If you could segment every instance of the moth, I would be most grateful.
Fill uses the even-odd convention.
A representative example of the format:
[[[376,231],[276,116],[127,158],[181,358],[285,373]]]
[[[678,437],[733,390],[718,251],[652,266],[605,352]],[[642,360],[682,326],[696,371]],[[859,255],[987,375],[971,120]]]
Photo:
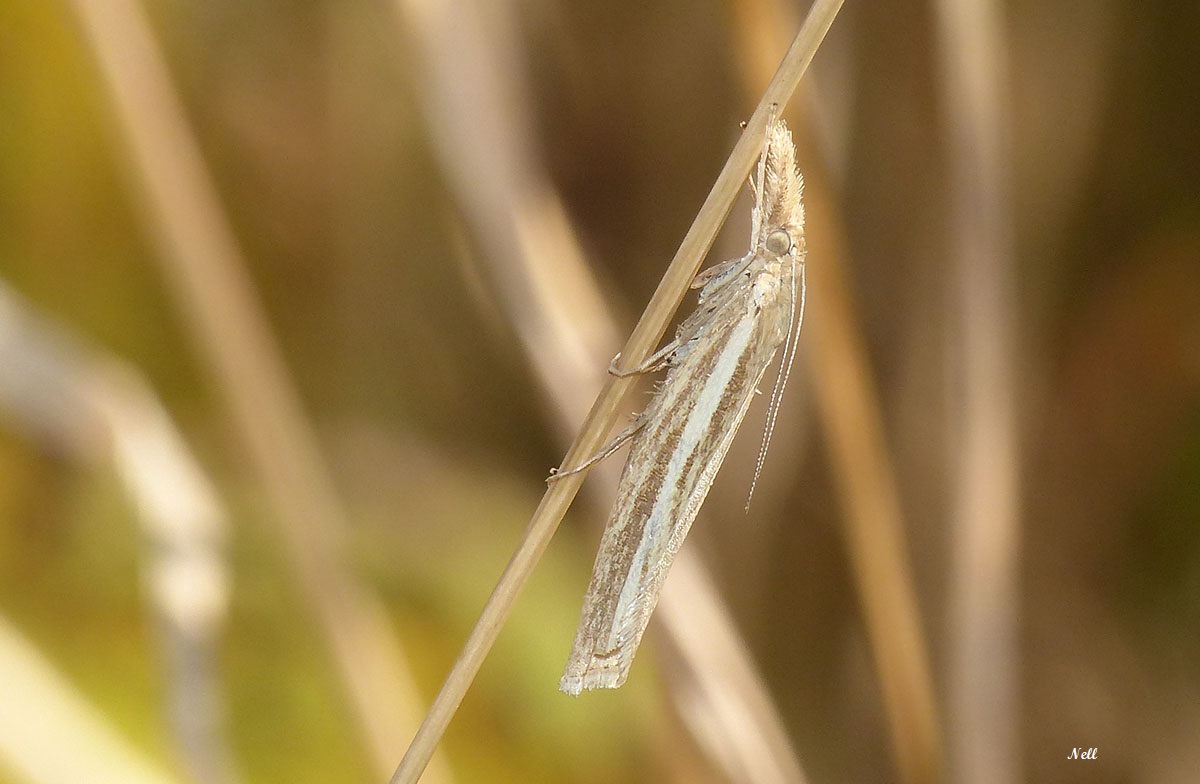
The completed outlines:
[[[617,370],[615,358],[609,372],[622,376],[667,371],[645,411],[615,440],[581,465],[554,475],[551,479],[578,472],[612,454],[628,441],[631,446],[587,590],[573,648],[558,688],[574,696],[584,689],[615,688],[624,683],[670,567],[700,509],[764,375],[782,346],[782,361],[771,396],[751,494],[762,467],[794,356],[803,318],[805,245],[801,174],[797,171],[792,136],[782,120],[770,119],[756,173],[749,183],[754,195],[750,250],[745,256],[720,263],[700,273],[690,286],[699,290],[697,309],[679,325],[675,338],[635,369]]]

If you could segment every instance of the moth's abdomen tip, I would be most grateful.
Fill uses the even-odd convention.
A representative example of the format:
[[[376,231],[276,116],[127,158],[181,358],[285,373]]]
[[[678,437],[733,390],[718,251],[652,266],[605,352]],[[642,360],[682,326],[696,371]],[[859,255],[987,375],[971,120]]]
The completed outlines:
[[[571,696],[579,696],[584,690],[607,689],[619,688],[625,681],[626,673],[607,670],[605,671],[589,671],[582,674],[563,674],[559,684],[559,690]]]

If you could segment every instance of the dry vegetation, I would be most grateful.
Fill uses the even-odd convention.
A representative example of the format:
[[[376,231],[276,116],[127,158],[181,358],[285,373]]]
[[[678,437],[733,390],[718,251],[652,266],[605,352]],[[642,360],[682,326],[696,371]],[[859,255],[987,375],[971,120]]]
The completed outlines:
[[[720,3],[207,2],[8,0],[0,15],[0,781],[76,781],[103,770],[121,781],[383,782],[393,770],[541,499],[547,469],[561,461],[602,387],[608,359],[621,347],[709,192],[807,10],[768,0]],[[538,565],[452,723],[424,781],[1190,782],[1200,762],[1200,168],[1194,46],[1200,27],[1193,2],[1012,3],[996,9],[945,0],[934,4],[848,3],[787,110],[807,182],[809,307],[800,353],[805,381],[793,381],[750,516],[743,511],[764,405],[752,411],[692,535],[626,687],[573,700],[556,692],[617,464],[597,469]],[[749,204],[741,198],[709,258],[741,255]],[[1097,760],[1066,760],[1073,747],[1098,748]]]

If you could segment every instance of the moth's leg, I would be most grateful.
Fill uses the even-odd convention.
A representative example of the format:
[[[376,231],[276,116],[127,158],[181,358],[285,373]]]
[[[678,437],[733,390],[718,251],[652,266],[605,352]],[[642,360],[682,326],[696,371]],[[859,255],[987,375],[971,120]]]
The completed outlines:
[[[725,261],[700,271],[694,278],[689,287],[691,289],[698,289],[702,288],[714,279],[722,275],[732,267],[743,262],[745,258],[738,258]]]
[[[644,418],[639,416],[629,427],[596,453],[579,465],[569,469],[561,470],[557,468],[552,470],[546,481],[550,483],[563,477],[575,474],[585,470],[609,457],[634,437],[645,424]]]
[[[653,354],[636,367],[628,369],[617,368],[616,364],[622,356],[620,352],[611,360],[607,373],[622,378],[658,371],[669,365],[673,353],[678,350],[681,345],[681,341],[678,337]]]
[[[690,285],[690,289],[702,289],[715,283],[717,289],[734,276],[730,273],[739,272],[754,259],[754,255],[750,254],[746,256],[721,262],[698,273]],[[701,301],[710,294],[712,290],[701,292]]]
[[[635,367],[626,369],[618,368],[617,363],[621,357],[620,352],[611,360],[608,371],[612,375],[622,378],[658,371],[671,365],[697,336],[711,314],[711,310],[701,307],[679,326],[675,338]],[[739,264],[747,263],[747,259],[739,259],[717,265],[723,274],[727,275]]]

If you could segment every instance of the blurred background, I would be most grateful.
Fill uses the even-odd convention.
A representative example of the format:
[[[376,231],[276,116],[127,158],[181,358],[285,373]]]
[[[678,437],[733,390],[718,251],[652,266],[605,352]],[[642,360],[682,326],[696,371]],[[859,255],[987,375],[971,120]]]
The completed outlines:
[[[572,438],[808,8],[783,2],[571,2],[6,0],[0,4],[0,781],[350,782],[386,780],[465,639]],[[1187,782],[1200,770],[1200,112],[1195,2],[942,3],[847,3],[787,111],[807,181],[809,306],[797,364],[752,508],[743,512],[767,406],[753,408],[684,550],[705,588],[663,603],[625,687],[572,700],[557,691],[620,460],[594,473],[539,565],[451,726],[424,781]],[[713,248],[712,261],[744,254],[750,203],[742,197]]]

